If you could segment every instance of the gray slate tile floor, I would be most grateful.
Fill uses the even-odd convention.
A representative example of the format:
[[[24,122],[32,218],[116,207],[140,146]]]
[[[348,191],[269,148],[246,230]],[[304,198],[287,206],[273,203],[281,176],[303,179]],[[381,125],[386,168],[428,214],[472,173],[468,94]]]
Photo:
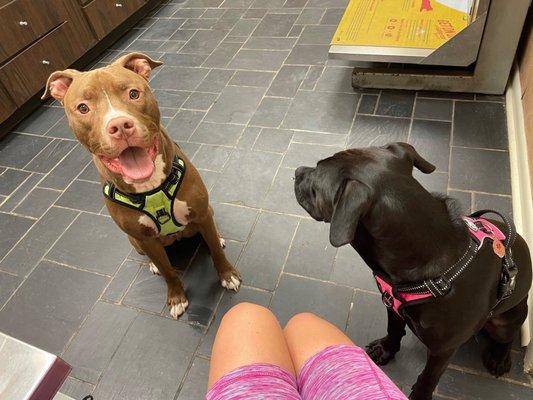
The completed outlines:
[[[151,78],[169,133],[194,161],[208,185],[219,225],[228,242],[227,254],[244,275],[244,286],[238,294],[221,290],[205,248],[197,238],[174,245],[168,251],[174,264],[182,273],[192,306],[179,322],[169,318],[164,306],[165,286],[161,278],[148,273],[147,259],[136,254],[102,207],[97,177],[88,154],[75,140],[56,101],[41,106],[0,143],[0,329],[64,357],[75,369],[61,390],[78,398],[92,391],[97,399],[130,399],[195,400],[203,398],[212,343],[222,315],[235,303],[249,301],[271,307],[284,323],[295,312],[312,311],[329,319],[362,345],[385,334],[385,313],[367,267],[351,248],[332,249],[327,240],[327,227],[310,219],[294,200],[291,178],[297,165],[313,163],[344,148],[405,140],[417,145],[421,153],[439,167],[433,175],[415,174],[428,189],[447,192],[460,200],[466,212],[488,206],[512,212],[504,103],[501,97],[426,92],[376,91],[354,92],[350,85],[350,64],[327,59],[327,44],[348,0],[173,0],[159,8],[118,41],[93,65],[98,68],[126,51],[140,50],[166,62]],[[480,362],[483,337],[467,343],[447,370],[437,390],[439,399],[523,399],[533,396],[533,381],[521,373],[520,352],[515,350],[513,372],[500,380],[488,376]],[[404,348],[385,370],[406,392],[420,370],[425,356],[422,345],[410,335],[404,342]]]

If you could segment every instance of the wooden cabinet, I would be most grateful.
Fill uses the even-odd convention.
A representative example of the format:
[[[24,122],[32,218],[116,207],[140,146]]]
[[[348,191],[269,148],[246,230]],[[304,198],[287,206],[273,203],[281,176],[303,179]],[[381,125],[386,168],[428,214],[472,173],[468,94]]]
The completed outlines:
[[[99,39],[103,38],[117,26],[129,17],[133,13],[145,4],[145,0],[94,0],[83,8],[86,15]]]
[[[47,6],[37,9],[26,4],[26,0],[17,0],[9,6],[3,8],[12,8],[11,13],[19,18],[25,18],[34,35],[39,35],[37,40],[28,46],[20,45],[18,50],[13,44],[15,40],[11,41],[11,51],[18,53],[7,60],[0,68],[0,80],[18,107],[23,104],[44,86],[47,78],[52,72],[66,68],[97,42],[78,9],[78,16],[71,0],[59,0],[43,1]],[[28,6],[26,10],[21,9],[22,6]],[[31,39],[23,38],[24,42]],[[6,32],[6,34],[13,34],[13,32]]]
[[[63,7],[62,0],[41,1],[39,7],[32,7],[33,0],[16,0],[1,8],[0,11],[0,20],[2,23],[0,26],[0,62],[4,61],[54,28],[61,24],[64,20],[60,11]]]
[[[15,104],[2,87],[0,85],[0,121],[1,121],[9,117],[16,109],[17,108]]]
[[[91,41],[85,41],[77,35],[72,23],[67,21],[46,35],[40,40],[15,57],[0,70],[0,81],[7,89],[18,106],[23,104],[44,86],[49,75],[54,71],[65,69],[91,46]]]

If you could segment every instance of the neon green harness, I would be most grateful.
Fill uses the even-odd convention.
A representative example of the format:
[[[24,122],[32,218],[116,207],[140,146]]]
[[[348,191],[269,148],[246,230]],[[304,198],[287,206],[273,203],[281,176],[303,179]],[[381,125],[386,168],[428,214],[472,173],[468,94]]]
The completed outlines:
[[[185,166],[184,161],[175,155],[172,165],[171,172],[164,182],[159,187],[147,192],[132,194],[120,192],[111,182],[106,182],[103,188],[103,193],[106,198],[114,202],[142,212],[146,215],[151,218],[156,225],[161,236],[170,235],[184,230],[185,226],[176,221],[173,212],[173,206],[175,198],[185,173]]]

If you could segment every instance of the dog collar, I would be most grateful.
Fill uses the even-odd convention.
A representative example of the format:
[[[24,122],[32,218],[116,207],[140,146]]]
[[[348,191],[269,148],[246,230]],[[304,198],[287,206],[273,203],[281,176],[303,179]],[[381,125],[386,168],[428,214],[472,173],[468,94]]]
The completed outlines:
[[[450,292],[454,281],[460,278],[461,274],[470,266],[481,248],[485,245],[491,244],[495,255],[502,259],[502,272],[498,290],[497,301],[492,310],[502,301],[509,297],[514,291],[516,277],[518,270],[512,258],[511,248],[516,236],[516,232],[513,223],[505,216],[495,211],[489,210],[482,210],[462,218],[469,229],[470,236],[468,246],[465,252],[459,260],[438,277],[418,283],[407,285],[393,285],[385,275],[374,272],[374,277],[379,290],[382,295],[382,300],[386,307],[391,309],[402,318],[405,307],[426,302],[446,295]],[[506,227],[506,234],[502,233],[498,227],[480,216],[490,213],[498,215],[503,221]]]
[[[149,217],[155,224],[161,236],[170,235],[184,230],[185,226],[181,225],[174,217],[173,206],[175,198],[185,174],[185,164],[183,160],[177,156],[175,156],[172,163],[172,167],[170,173],[163,183],[158,187],[147,192],[131,194],[122,192],[116,188],[112,182],[107,181],[103,187],[103,193],[106,198],[116,203],[142,212]]]

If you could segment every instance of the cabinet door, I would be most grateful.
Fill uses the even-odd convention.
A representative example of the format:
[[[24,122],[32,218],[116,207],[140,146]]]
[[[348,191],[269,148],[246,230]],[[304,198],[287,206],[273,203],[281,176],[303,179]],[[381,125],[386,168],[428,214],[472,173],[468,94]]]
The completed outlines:
[[[0,69],[0,82],[4,85],[15,102],[19,106],[43,88],[49,75],[54,71],[65,69],[91,47],[92,43],[82,42],[78,39],[76,28],[71,22],[67,21],[12,59]]]
[[[0,86],[0,122],[1,122],[8,118],[16,109],[17,108],[15,104],[9,96],[8,96],[3,87]]]
[[[38,40],[0,66],[0,80],[17,106],[21,106],[31,97],[43,89],[49,76],[53,71],[64,69],[68,67],[96,43],[96,39],[93,35],[84,17],[80,7],[75,0],[53,0],[49,3],[57,2],[63,22],[48,32]],[[34,1],[32,8],[34,13],[39,11]]]
[[[116,27],[130,16],[142,6],[145,4],[145,0],[94,0],[86,5],[83,9],[99,40],[103,38]]]
[[[1,8],[0,9],[0,44],[0,63],[6,60],[59,25],[66,20],[61,10],[64,8],[63,4],[63,0],[16,0]]]

